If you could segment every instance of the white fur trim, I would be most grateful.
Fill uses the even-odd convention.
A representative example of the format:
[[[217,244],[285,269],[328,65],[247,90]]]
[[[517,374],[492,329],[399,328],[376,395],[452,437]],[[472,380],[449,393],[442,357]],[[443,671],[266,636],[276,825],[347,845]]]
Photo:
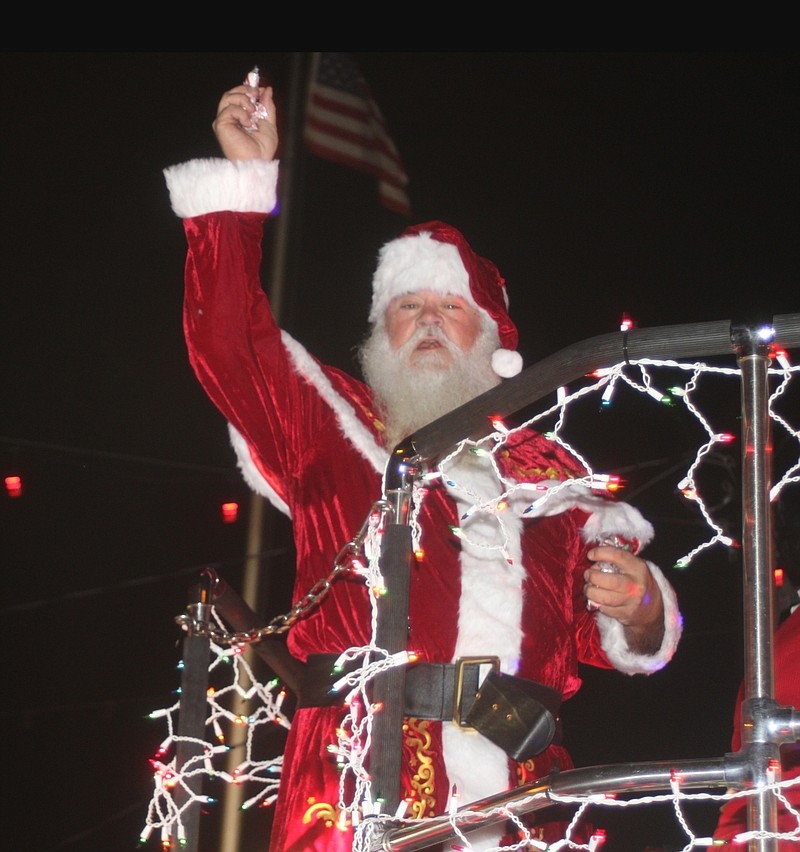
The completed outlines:
[[[595,540],[603,533],[616,534],[629,539],[639,539],[641,550],[652,540],[654,533],[653,527],[637,509],[626,503],[612,500],[593,491],[580,482],[548,480],[527,486],[521,482],[517,492],[512,496],[511,505],[517,513],[525,512],[526,517],[552,516],[574,508],[581,509],[590,515],[582,530],[582,536],[586,542]],[[542,490],[549,492],[538,506],[528,513],[532,500],[542,499]]]
[[[631,650],[625,637],[623,625],[619,621],[601,613],[597,613],[597,622],[601,637],[601,645],[613,666],[624,674],[650,674],[661,669],[674,655],[682,632],[683,622],[679,609],[675,592],[658,567],[648,560],[647,564],[661,591],[664,608],[664,621],[665,633],[659,651],[653,655],[645,655],[636,653]]]
[[[501,528],[499,516],[475,510],[466,520],[461,520],[461,595],[459,605],[458,636],[454,653],[456,657],[467,655],[495,655],[500,657],[502,671],[512,674],[517,672],[522,641],[522,590],[525,577],[521,548],[522,520],[512,513],[503,514]],[[463,514],[477,503],[486,503],[497,498],[501,492],[501,485],[494,472],[491,459],[473,454],[468,449],[462,451],[453,464],[446,467],[447,477],[458,484],[457,488],[446,486],[456,503],[459,514]],[[504,541],[511,563],[505,559],[498,549]]]
[[[509,770],[508,757],[500,748],[473,730],[462,728],[451,722],[442,722],[442,746],[449,782],[457,786],[460,806],[509,789]],[[489,826],[466,835],[473,850],[497,849],[503,833],[502,827]]]
[[[373,278],[373,295],[369,319],[372,324],[381,318],[390,301],[398,296],[423,290],[430,290],[440,293],[461,296],[477,307],[471,294],[469,278],[457,248],[451,244],[432,239],[428,231],[417,235],[398,238],[384,245],[379,252],[379,262]]]
[[[522,642],[522,589],[525,577],[521,548],[522,520],[510,513],[503,517],[504,532],[495,516],[476,511],[460,524],[465,536],[461,541],[461,594],[459,604],[458,629],[454,658],[473,655],[495,655],[500,658],[502,671],[513,674],[517,672]],[[457,786],[464,804],[509,788],[508,758],[502,750],[473,732],[450,723],[443,725],[443,754],[449,778]],[[489,460],[463,451],[456,461],[447,468],[448,475],[459,487],[447,487],[461,514],[475,504],[498,497],[500,486]],[[502,544],[505,539],[512,565],[492,545]],[[493,831],[481,840],[498,844],[501,832]],[[491,848],[492,843],[474,848]]]
[[[640,544],[640,550],[652,541],[654,533],[653,527],[635,507],[623,502],[616,502],[603,498],[599,495],[591,495],[596,499],[585,501],[585,505],[575,504],[591,513],[581,532],[585,542],[594,542],[608,534],[615,534],[627,539],[637,539]]]
[[[492,352],[491,362],[492,368],[497,375],[503,378],[510,378],[516,375],[522,370],[523,362],[521,355],[518,352],[506,349],[499,349]]]
[[[334,411],[342,433],[364,457],[376,472],[383,474],[389,458],[389,453],[375,441],[372,433],[357,416],[351,404],[336,391],[316,360],[310,355],[306,349],[286,332],[281,331],[282,341],[298,373],[313,385],[323,399]]]
[[[377,473],[383,473],[388,459],[388,452],[376,443],[371,433],[358,418],[350,404],[335,390],[317,362],[300,343],[295,340],[285,331],[281,331],[282,342],[298,374],[315,387],[322,399],[333,409],[342,433],[365,458]],[[267,499],[284,514],[291,518],[290,509],[269,484],[253,462],[247,443],[237,430],[229,424],[231,442],[237,457],[239,467],[246,482],[254,491]]]
[[[278,170],[278,161],[253,160],[245,161],[232,161],[220,158],[208,159],[198,159],[167,168],[164,173],[169,192],[172,209],[180,218],[188,218],[224,210],[240,212],[253,212],[270,213],[276,205],[276,190]]]
[[[285,515],[291,518],[291,513],[288,506],[269,484],[253,462],[248,446],[244,438],[232,425],[228,424],[230,440],[238,461],[238,466],[245,481],[254,492],[269,500],[271,504]]]

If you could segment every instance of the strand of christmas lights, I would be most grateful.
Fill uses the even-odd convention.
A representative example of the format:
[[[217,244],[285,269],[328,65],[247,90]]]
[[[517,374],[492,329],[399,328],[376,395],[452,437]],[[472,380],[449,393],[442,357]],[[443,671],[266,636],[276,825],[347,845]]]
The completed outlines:
[[[720,444],[728,443],[733,438],[729,434],[715,432],[692,399],[700,373],[709,373],[740,377],[740,371],[735,368],[710,366],[700,362],[687,364],[669,360],[641,359],[633,362],[622,363],[595,373],[598,381],[570,395],[562,388],[556,404],[532,417],[515,429],[508,429],[500,420],[493,420],[494,431],[490,437],[496,444],[495,450],[516,431],[533,426],[543,418],[558,412],[558,419],[552,431],[546,434],[579,461],[591,476],[591,469],[588,463],[573,446],[563,439],[560,434],[565,422],[565,411],[568,405],[580,397],[604,387],[608,390],[618,379],[634,390],[647,395],[663,403],[678,397],[708,435],[708,440],[699,447],[689,468],[677,486],[686,499],[692,500],[713,534],[675,562],[677,568],[686,568],[698,554],[718,543],[729,547],[738,545],[712,517],[695,482],[695,474],[706,456]],[[656,389],[648,367],[677,369],[691,374],[684,386],[671,388],[672,397]],[[790,367],[785,359],[780,370],[771,368],[769,373],[782,379],[780,386],[770,398],[770,413],[800,444],[800,432],[791,428],[775,411],[773,401],[784,393],[790,376],[797,368]],[[507,490],[496,499],[479,501],[461,519],[466,520],[472,511],[496,515],[505,542],[505,527],[499,515],[499,506],[517,489],[516,485],[505,482]],[[771,493],[772,499],[776,498],[781,488],[790,482],[800,481],[800,459],[785,472]],[[530,515],[555,495],[549,488],[522,514]],[[445,482],[450,489],[477,497],[451,476],[444,476]],[[467,532],[459,527],[451,531],[474,546],[486,548],[486,545],[471,540]],[[467,442],[463,442],[440,464],[440,470],[462,450]],[[640,378],[638,382],[625,371],[630,368],[638,369]],[[504,544],[498,547],[505,554]],[[604,402],[610,399],[604,394]]]
[[[370,749],[374,716],[382,708],[370,700],[367,687],[377,675],[399,665],[404,665],[417,659],[413,652],[403,651],[393,655],[377,646],[378,597],[386,592],[380,568],[381,541],[384,529],[385,513],[379,523],[370,524],[365,551],[370,559],[364,577],[373,594],[369,595],[371,615],[371,635],[370,644],[361,648],[350,648],[340,654],[334,666],[334,671],[345,668],[347,664],[360,660],[361,665],[347,672],[333,684],[333,689],[337,691],[350,687],[344,698],[347,711],[336,733],[338,742],[330,748],[337,758],[337,764],[340,770],[337,827],[342,830],[358,824],[365,813],[370,814],[374,805],[371,793],[371,778],[366,768],[366,759]],[[352,783],[353,791],[350,797],[346,793],[348,779]]]
[[[779,414],[775,409],[777,402],[785,393],[791,381],[792,371],[788,361],[788,357],[785,352],[779,351],[777,358],[783,369],[783,379],[775,390],[770,396],[768,406],[771,418],[785,429],[788,434],[800,444],[800,429],[793,428],[784,417]],[[786,484],[800,482],[800,477],[797,473],[800,468],[800,457],[796,462],[785,471],[778,481],[770,489],[770,500],[774,501]]]
[[[220,669],[232,671],[228,685],[218,689],[210,686],[207,692],[207,728],[212,729],[215,741],[182,737],[175,734],[176,727],[175,718],[179,713],[180,701],[168,707],[152,712],[149,718],[166,720],[168,733],[151,762],[154,769],[154,790],[141,836],[143,842],[157,830],[163,846],[168,847],[171,837],[185,838],[184,813],[193,804],[207,804],[213,801],[210,797],[194,793],[189,782],[194,776],[215,777],[227,783],[255,782],[259,789],[242,807],[250,807],[255,803],[269,804],[276,798],[283,755],[267,759],[257,759],[254,755],[254,730],[264,724],[278,724],[288,729],[290,722],[281,709],[286,690],[279,689],[277,679],[266,685],[259,683],[239,648],[225,648],[210,642],[211,660],[209,666],[210,673]],[[231,774],[215,766],[229,750],[225,744],[221,723],[246,727],[245,758]],[[260,704],[251,715],[245,718],[232,713],[221,702],[231,692]],[[174,751],[180,742],[190,742],[200,747],[200,753],[187,759],[183,767],[177,768],[177,753],[168,760],[168,753]],[[181,795],[181,805],[175,798],[179,790]]]
[[[715,543],[730,543],[705,506],[693,478],[710,449],[728,438],[714,430],[693,401],[701,373],[741,376],[738,369],[646,359],[609,367],[592,375],[598,380],[577,390],[559,389],[555,403],[512,430],[496,419],[492,434],[478,442],[462,442],[438,466],[414,483],[410,513],[415,550],[421,555],[419,516],[428,488],[439,480],[452,489],[477,499],[474,511],[493,518],[501,532],[497,549],[504,554],[507,535],[502,512],[511,500],[524,500],[520,513],[523,518],[544,511],[544,502],[557,500],[564,489],[615,490],[614,477],[594,472],[578,450],[563,437],[568,407],[591,393],[602,393],[601,407],[611,404],[614,389],[620,382],[637,392],[663,402],[680,398],[687,412],[701,425],[707,435],[681,481],[714,535],[682,559],[688,565],[697,553]],[[257,727],[268,722],[290,727],[281,710],[282,697],[276,681],[264,686],[257,683],[238,646],[224,649],[214,645],[209,670],[232,671],[231,684],[208,693],[208,724],[218,742],[203,742],[202,753],[179,770],[167,756],[180,740],[175,734],[174,720],[180,702],[151,714],[152,719],[166,719],[168,732],[154,760],[154,792],[142,838],[160,830],[162,844],[172,836],[185,836],[181,815],[190,804],[209,799],[187,793],[187,802],[178,807],[172,793],[177,788],[184,790],[195,773],[211,774],[229,783],[254,783],[257,789],[244,806],[271,804],[277,793],[282,757],[259,761],[253,754],[253,737]],[[361,667],[345,675],[337,685],[351,687],[344,720],[331,747],[342,767],[337,825],[354,828],[354,851],[371,848],[364,844],[382,821],[407,822],[401,808],[394,816],[381,814],[380,802],[373,802],[365,760],[370,745],[373,715],[380,710],[370,703],[365,687],[380,671],[409,662],[411,658],[388,654],[375,646],[378,597],[385,592],[379,566],[380,546],[387,513],[378,510],[368,519],[366,532],[360,540],[366,564],[354,557],[354,570],[371,590],[371,643],[363,648],[350,649],[339,659],[343,663],[360,659]],[[521,483],[501,477],[497,461],[499,451],[515,433],[555,416],[553,431],[544,433],[579,462],[587,475],[563,482]],[[502,486],[499,495],[482,501],[452,477],[453,459],[465,451],[486,456]],[[623,807],[707,797],[721,802],[740,794],[687,794],[676,787],[669,796],[649,796],[622,802],[611,797],[569,797],[550,794],[549,798],[578,805],[581,810],[590,804]],[[246,757],[232,774],[215,769],[215,763],[226,750],[221,724],[247,727]],[[770,416],[800,445],[800,434],[776,409],[798,367],[791,367],[785,356],[768,372],[781,380],[769,400]],[[650,371],[664,368],[690,373],[688,379],[665,394],[658,391]],[[232,713],[221,702],[231,693],[262,703],[246,718]],[[800,458],[786,470],[772,491],[773,500],[787,483],[799,481]],[[708,838],[695,838],[678,807],[675,813],[689,839],[686,849],[708,845]],[[593,836],[589,846],[577,847],[567,833],[562,845],[594,851],[602,844],[602,833]],[[526,838],[519,844],[502,849],[543,848],[536,840]],[[346,799],[344,778],[355,780],[355,794]],[[775,794],[783,799],[780,789],[800,780],[779,784]],[[527,497],[532,490],[537,497],[531,503]],[[457,810],[450,818],[458,824]]]
[[[766,790],[772,791],[784,802],[780,790],[800,784],[800,777],[732,793],[687,792],[680,787],[680,778],[672,777],[669,792],[619,800],[614,793],[573,795],[553,792],[541,792],[517,800],[517,810],[524,811],[530,803],[540,800],[578,806],[578,811],[573,815],[562,839],[547,845],[524,835],[522,840],[511,845],[494,847],[492,852],[509,852],[523,848],[558,850],[563,849],[581,849],[596,850],[602,845],[604,834],[602,830],[595,832],[588,844],[579,844],[571,837],[589,807],[639,808],[654,804],[671,803],[677,808],[676,816],[688,840],[682,851],[719,845],[712,838],[696,835],[690,826],[681,805],[687,802],[710,802],[724,803],[732,799],[759,795]],[[508,808],[500,808],[479,810],[471,808],[467,811],[451,813],[447,820],[464,850],[472,848],[466,835],[460,830],[461,817],[472,824],[477,816],[488,818],[499,815],[509,819],[512,815]],[[378,817],[371,827],[364,823],[362,836],[357,833],[352,852],[367,852],[372,848],[365,839],[379,837],[388,825],[397,828],[397,821],[385,817]],[[796,840],[800,835],[800,814],[789,805],[790,812],[798,818],[798,827],[794,831],[781,833],[751,832],[737,835],[736,842],[756,837]],[[527,831],[522,823],[522,831]]]

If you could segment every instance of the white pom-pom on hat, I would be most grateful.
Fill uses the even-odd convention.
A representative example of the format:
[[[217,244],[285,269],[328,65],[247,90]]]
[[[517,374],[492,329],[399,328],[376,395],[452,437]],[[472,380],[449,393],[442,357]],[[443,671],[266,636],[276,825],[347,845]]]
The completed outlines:
[[[519,352],[506,349],[498,349],[493,352],[491,360],[492,368],[497,375],[503,378],[510,378],[518,374],[522,369],[523,365],[523,361]]]

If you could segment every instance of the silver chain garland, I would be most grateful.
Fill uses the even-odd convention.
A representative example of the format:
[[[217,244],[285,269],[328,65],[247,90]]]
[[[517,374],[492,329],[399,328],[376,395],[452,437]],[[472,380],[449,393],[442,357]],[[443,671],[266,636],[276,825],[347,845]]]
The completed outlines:
[[[229,632],[195,618],[188,612],[177,616],[175,620],[182,628],[192,635],[205,636],[218,645],[240,646],[257,642],[267,636],[283,634],[289,630],[295,623],[321,604],[335,581],[339,576],[350,571],[352,564],[364,551],[364,544],[371,529],[375,526],[381,527],[387,514],[392,510],[388,501],[380,500],[375,502],[357,535],[340,550],[330,573],[316,582],[294,605],[289,612],[276,616],[264,627],[243,632]],[[377,524],[373,519],[377,513],[379,517]]]

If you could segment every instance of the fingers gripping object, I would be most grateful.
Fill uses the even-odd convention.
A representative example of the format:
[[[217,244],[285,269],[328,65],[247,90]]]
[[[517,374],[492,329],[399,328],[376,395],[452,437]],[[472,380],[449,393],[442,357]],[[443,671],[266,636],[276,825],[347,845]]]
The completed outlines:
[[[640,543],[638,539],[626,539],[616,534],[604,533],[600,533],[595,540],[595,545],[600,546],[612,546],[632,553],[637,554],[640,548]],[[606,573],[618,573],[619,569],[613,564],[606,562],[596,562],[595,565],[602,571]]]
[[[258,121],[269,118],[269,113],[265,106],[258,101],[256,97],[252,95],[248,95],[255,108],[252,118],[251,130],[258,130]],[[260,85],[260,74],[258,66],[254,66],[251,72],[248,73],[244,84],[257,89]]]
[[[595,540],[595,546],[612,546],[632,553],[637,554],[640,549],[640,543],[638,539],[626,539],[616,534],[610,533],[600,533]],[[607,562],[599,561],[594,563],[594,567],[605,573],[619,573],[619,569],[614,564]],[[599,609],[598,605],[589,599],[587,602],[587,608],[593,611]]]

